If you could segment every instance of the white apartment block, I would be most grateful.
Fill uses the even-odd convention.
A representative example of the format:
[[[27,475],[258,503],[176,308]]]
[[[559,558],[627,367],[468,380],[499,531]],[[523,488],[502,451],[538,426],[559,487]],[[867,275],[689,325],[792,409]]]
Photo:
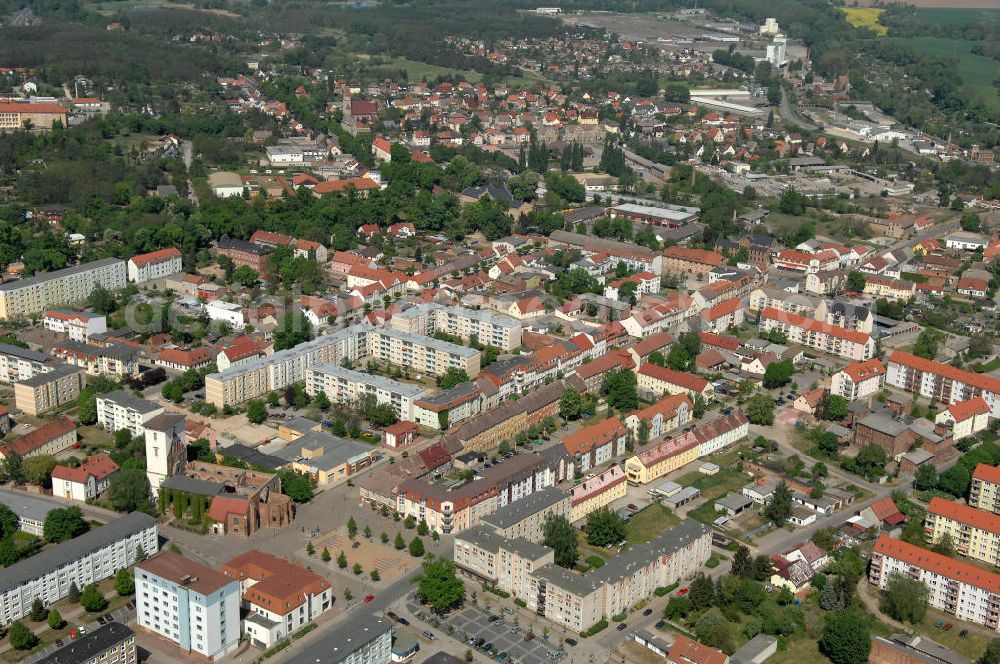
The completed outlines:
[[[291,384],[305,380],[307,369],[320,364],[339,364],[344,360],[354,361],[367,353],[367,336],[373,328],[367,324],[358,324],[308,341],[289,349],[279,351],[270,356],[260,357],[206,377],[206,401],[222,408],[228,405],[234,405],[265,396],[272,390],[279,390]]]
[[[60,310],[46,311],[42,321],[45,329],[66,335],[69,339],[87,344],[91,335],[107,333],[106,317],[95,313]]]
[[[139,546],[148,555],[154,555],[158,550],[158,538],[156,520],[144,513],[134,512],[107,524],[21,561],[0,571],[0,622],[6,625],[27,615],[35,598],[40,598],[45,605],[50,605],[66,597],[72,584],[82,590],[86,585],[112,577],[118,570],[133,565]]]
[[[0,344],[0,383],[12,383],[30,379],[38,375],[49,372],[58,364],[55,359],[41,353],[9,344]]]
[[[184,652],[198,654],[211,660],[230,653],[238,647],[240,635],[240,583],[215,570],[174,553],[165,551],[156,556],[135,566],[136,615],[139,628],[160,636],[174,643]]]
[[[390,328],[409,333],[430,336],[437,332],[441,332],[460,337],[465,343],[474,338],[482,345],[494,346],[506,351],[521,347],[522,323],[515,318],[489,310],[477,310],[456,306],[446,306],[434,303],[427,303],[413,307],[393,316],[389,322]]]
[[[758,314],[768,307],[789,313],[793,313],[808,317],[812,317],[816,311],[819,301],[815,296],[798,293],[794,293],[784,290],[767,286],[763,286],[750,292],[748,310]]]
[[[414,421],[414,401],[425,392],[423,388],[393,380],[382,376],[364,373],[343,367],[337,364],[322,364],[307,369],[305,385],[306,393],[313,398],[322,391],[331,402],[355,405],[366,395],[373,395],[378,404],[390,404],[400,420]]]
[[[171,247],[144,254],[133,256],[128,262],[128,281],[139,284],[173,275],[182,272],[182,254],[177,248]]]
[[[978,374],[927,359],[902,351],[896,350],[889,354],[886,383],[892,386],[929,399],[935,399],[948,405],[971,400],[980,395],[989,405],[992,417],[1000,419],[1000,379],[988,374]]]
[[[117,258],[106,258],[100,260],[7,283],[0,285],[0,319],[10,319],[42,313],[48,309],[85,300],[96,286],[100,285],[109,290],[123,289],[127,284],[126,262]]]
[[[443,376],[450,369],[464,370],[470,379],[479,375],[481,353],[474,349],[425,336],[391,329],[373,329],[367,336],[367,353],[373,360],[385,362],[426,375]]]
[[[850,364],[832,376],[830,392],[849,401],[863,400],[873,396],[885,388],[886,370],[880,359],[875,358],[866,361]]]
[[[928,605],[963,620],[967,620],[995,631],[1000,631],[1000,576],[968,563],[950,558],[882,534],[874,547],[869,568],[869,582],[881,589],[885,589],[892,575],[897,574],[922,582],[929,590]]]
[[[782,311],[772,308],[766,308],[761,312],[760,327],[763,331],[777,330],[787,335],[789,341],[844,358],[857,361],[863,361],[875,356],[875,341],[869,334],[851,330],[799,315]]]
[[[145,423],[164,412],[164,408],[158,404],[135,396],[130,392],[124,391],[116,391],[97,396],[97,402],[98,425],[107,430],[114,432],[124,429],[129,430],[134,437],[143,436],[145,432]]]

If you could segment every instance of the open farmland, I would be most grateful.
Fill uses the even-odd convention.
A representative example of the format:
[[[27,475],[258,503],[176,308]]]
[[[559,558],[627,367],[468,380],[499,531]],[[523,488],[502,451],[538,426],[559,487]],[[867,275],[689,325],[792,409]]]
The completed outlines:
[[[916,49],[920,52],[930,55],[949,58],[956,58],[958,62],[958,71],[962,78],[964,87],[969,91],[971,96],[996,109],[1000,109],[1000,96],[993,82],[1000,73],[1000,62],[987,57],[975,54],[971,50],[976,42],[943,38],[921,36],[909,38],[900,38],[899,41]]]
[[[916,17],[931,23],[967,23],[1000,24],[1000,8],[993,9],[926,7],[916,9]]]
[[[873,31],[880,36],[884,36],[889,30],[878,21],[885,9],[870,7],[845,7],[840,9],[846,16],[847,21],[853,26],[859,28],[867,28]]]
[[[918,8],[970,9],[1000,9],[1000,0],[906,0],[905,4],[909,4]],[[859,0],[859,5],[864,6],[871,6],[880,4],[880,0]]]

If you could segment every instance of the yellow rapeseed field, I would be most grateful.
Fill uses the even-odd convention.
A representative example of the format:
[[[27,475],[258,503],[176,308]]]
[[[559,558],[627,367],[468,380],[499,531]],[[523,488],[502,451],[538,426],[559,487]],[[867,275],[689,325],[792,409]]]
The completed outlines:
[[[845,13],[847,21],[854,27],[870,29],[880,36],[884,36],[888,32],[887,28],[879,23],[879,19],[884,10],[880,8],[866,7],[844,7],[840,9]]]

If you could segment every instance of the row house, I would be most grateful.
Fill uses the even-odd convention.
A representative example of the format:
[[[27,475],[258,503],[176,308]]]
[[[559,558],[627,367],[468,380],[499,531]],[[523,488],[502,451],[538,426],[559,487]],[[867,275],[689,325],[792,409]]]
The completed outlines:
[[[744,439],[749,433],[749,421],[742,412],[736,412],[695,428],[671,439],[652,444],[638,451],[624,463],[629,482],[635,485],[647,484],[704,456],[721,450]]]
[[[609,418],[599,423],[583,427],[577,431],[564,437],[563,444],[566,450],[574,460],[574,464],[577,472],[584,473],[603,464],[624,453],[625,449],[625,443],[628,431],[621,421],[616,418]]]
[[[848,359],[862,361],[873,357],[875,350],[875,343],[871,335],[844,328],[794,314],[780,311],[772,308],[765,308],[761,314],[760,326],[763,331],[777,330],[787,335],[790,342],[799,344]]]
[[[92,312],[85,312],[62,310],[50,310],[44,314],[42,322],[45,329],[59,334],[63,334],[73,341],[87,343],[92,335],[102,334],[107,332],[106,316]]]
[[[637,370],[637,391],[648,400],[656,400],[665,395],[685,394],[694,399],[697,395],[709,401],[714,395],[714,387],[712,383],[696,375],[674,370],[664,367],[648,363],[643,365]]]

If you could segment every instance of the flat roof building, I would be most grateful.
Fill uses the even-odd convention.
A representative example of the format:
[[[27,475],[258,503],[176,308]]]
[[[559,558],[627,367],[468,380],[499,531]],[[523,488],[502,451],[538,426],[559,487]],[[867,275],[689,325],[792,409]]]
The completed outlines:
[[[85,300],[97,285],[112,291],[123,289],[127,284],[126,261],[116,258],[107,258],[15,281],[0,284],[0,319],[7,320],[44,312],[48,309]]]

